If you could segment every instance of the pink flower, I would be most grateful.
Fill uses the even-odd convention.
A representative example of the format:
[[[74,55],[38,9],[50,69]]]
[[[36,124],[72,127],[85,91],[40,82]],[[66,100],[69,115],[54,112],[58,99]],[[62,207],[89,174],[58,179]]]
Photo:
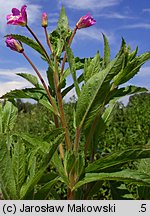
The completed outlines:
[[[7,24],[18,25],[23,27],[26,26],[27,22],[27,15],[26,10],[27,6],[25,5],[21,7],[21,11],[20,12],[17,8],[13,8],[12,10],[12,14],[7,15]]]
[[[48,25],[48,17],[46,13],[44,12],[42,15],[42,27],[47,27]]]
[[[89,13],[86,15],[81,17],[76,25],[77,29],[86,28],[91,26],[95,24],[96,23],[96,19],[95,21],[94,19],[91,15],[90,17],[90,13]]]
[[[5,43],[6,41],[7,48],[8,46],[11,50],[16,51],[20,53],[22,53],[24,50],[20,42],[15,39],[11,36],[9,36],[7,37]]]

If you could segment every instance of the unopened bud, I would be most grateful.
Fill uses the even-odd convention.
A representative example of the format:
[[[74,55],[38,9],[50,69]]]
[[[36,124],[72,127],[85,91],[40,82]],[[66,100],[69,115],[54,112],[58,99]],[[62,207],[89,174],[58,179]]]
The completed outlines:
[[[42,15],[42,27],[47,27],[48,25],[48,17],[46,13],[44,12]]]

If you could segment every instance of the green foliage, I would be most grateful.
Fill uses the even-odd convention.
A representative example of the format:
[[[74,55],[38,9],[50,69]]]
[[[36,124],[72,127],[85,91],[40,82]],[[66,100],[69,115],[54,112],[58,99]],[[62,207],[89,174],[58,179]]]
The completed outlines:
[[[150,182],[149,175],[142,173],[141,173],[137,171],[125,170],[121,170],[123,171],[116,172],[110,173],[112,172],[106,173],[90,173],[86,174],[84,179],[80,181],[74,186],[74,190],[80,187],[85,184],[95,181],[104,180],[111,180],[122,181],[129,182],[135,184],[150,186]]]
[[[16,184],[14,175],[13,171],[13,167],[12,162],[10,156],[10,152],[8,148],[8,145],[10,145],[10,143],[8,143],[8,141],[5,135],[4,134],[0,134],[0,184],[3,195],[5,199],[18,199],[17,192]]]
[[[70,69],[70,73],[71,72],[74,83],[75,88],[77,96],[79,97],[80,95],[80,88],[77,80],[76,73],[76,68],[75,59],[73,55],[72,51],[70,47],[66,45],[66,51],[69,65]]]
[[[38,80],[36,76],[30,74],[24,73],[18,73],[16,74],[27,80],[28,81],[37,88],[40,88],[38,87],[42,88],[44,87],[40,86]]]
[[[110,49],[108,41],[105,35],[103,33],[104,45],[104,52],[103,65],[104,68],[109,64],[110,60]]]
[[[21,35],[11,35],[16,39],[32,48],[41,55],[43,60],[47,60],[48,68],[46,72],[48,82],[45,82],[37,69],[24,53],[23,54],[37,74],[38,78],[30,74],[22,73],[17,74],[31,83],[34,87],[17,90],[13,90],[0,97],[3,99],[7,99],[13,103],[7,101],[4,105],[0,104],[0,185],[4,199],[98,199],[102,198],[115,199],[122,199],[129,198],[133,199],[142,198],[150,198],[145,191],[149,191],[150,183],[150,176],[146,165],[150,157],[150,151],[149,144],[150,140],[149,133],[150,118],[149,107],[150,97],[148,93],[139,94],[148,90],[141,87],[128,85],[125,87],[119,86],[130,80],[133,76],[137,74],[144,63],[150,59],[150,51],[137,56],[137,47],[133,52],[123,39],[119,50],[114,59],[111,59],[111,51],[107,38],[103,33],[104,47],[104,55],[101,57],[98,50],[94,57],[90,58],[85,58],[75,57],[70,46],[73,39],[78,29],[76,25],[74,31],[70,30],[66,13],[62,6],[56,30],[48,34],[45,26],[46,39],[48,47],[50,48],[51,54],[49,55],[36,36],[28,26],[26,26],[29,31],[37,42]],[[75,100],[67,104],[61,99],[65,96],[70,93],[73,88],[75,88],[76,96]],[[137,93],[138,95],[131,97],[126,108],[118,101],[124,97]],[[23,98],[29,99],[33,99],[38,103],[30,106],[28,102],[24,104],[18,100]],[[73,79],[73,84],[66,86],[66,80],[71,74]],[[76,75],[80,69],[80,76]],[[39,77],[41,84],[37,81]]]

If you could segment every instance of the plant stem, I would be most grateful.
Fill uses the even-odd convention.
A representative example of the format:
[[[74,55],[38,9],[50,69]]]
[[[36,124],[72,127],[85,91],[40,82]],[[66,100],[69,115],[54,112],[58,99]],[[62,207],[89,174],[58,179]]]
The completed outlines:
[[[66,146],[67,150],[70,150],[71,149],[71,145],[69,132],[68,127],[67,125],[65,116],[63,106],[62,97],[59,86],[58,72],[57,63],[56,57],[54,57],[55,64],[54,79],[55,90],[56,92],[57,100],[60,114],[60,118],[62,126],[65,132],[65,136]]]
[[[80,138],[80,128],[78,128],[80,127],[76,128],[76,131],[74,145],[74,151],[77,152]]]
[[[26,27],[28,30],[32,35],[40,46],[44,52],[45,54],[45,56],[48,62],[49,62],[49,56],[46,51],[42,44],[37,37],[30,27],[27,25],[26,26]]]
[[[93,124],[92,122],[92,127],[91,128],[88,136],[86,141],[85,148],[85,155],[87,151],[90,143],[93,135],[95,131],[99,118],[99,115],[101,114],[98,113],[94,120]]]
[[[54,110],[56,114],[54,114],[54,120],[56,128],[60,128],[59,127],[58,117],[55,115],[59,113],[58,112],[55,104],[54,103],[48,88],[46,84],[41,75],[35,66],[29,58],[25,53],[26,52],[22,52],[22,53],[27,60],[30,64],[36,73],[40,80],[48,96],[50,102],[53,107]],[[64,159],[64,154],[62,144],[59,145],[59,150],[61,158]]]
[[[49,47],[52,54],[53,55],[54,55],[52,45],[50,41],[50,39],[48,35],[47,28],[45,26],[44,29],[46,38],[47,44]]]
[[[22,52],[22,53],[27,60],[30,64],[36,73],[40,80],[47,94],[51,104],[52,105],[54,110],[57,115],[58,113],[55,103],[54,103],[48,88],[46,84],[41,75],[35,66],[29,58],[25,53],[26,52]]]
[[[69,188],[68,187],[67,196],[67,200],[74,200],[73,193],[71,189]]]
[[[62,75],[64,70],[66,59],[67,57],[66,52],[65,52],[62,63],[61,71],[60,74]],[[78,28],[76,27],[78,26],[76,26],[73,31],[71,37],[70,37],[68,45],[70,46],[75,35]]]

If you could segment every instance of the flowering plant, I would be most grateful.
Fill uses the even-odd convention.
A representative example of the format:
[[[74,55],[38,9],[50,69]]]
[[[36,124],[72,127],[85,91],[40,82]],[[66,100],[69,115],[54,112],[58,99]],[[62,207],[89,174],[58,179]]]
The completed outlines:
[[[2,127],[0,127],[0,145],[4,146],[0,150],[0,155],[5,155],[3,162],[0,161],[0,178],[3,195],[5,199],[35,199],[60,198],[57,193],[58,187],[63,186],[65,192],[63,198],[72,199],[93,199],[95,193],[99,191],[104,181],[113,180],[136,183],[134,184],[149,184],[149,179],[140,174],[137,178],[137,172],[119,168],[128,161],[149,157],[150,149],[129,149],[118,152],[113,152],[106,157],[101,154],[101,147],[99,143],[99,139],[106,126],[109,122],[113,113],[117,100],[127,95],[141,92],[147,89],[134,86],[121,86],[134,76],[145,62],[150,59],[150,52],[137,56],[137,49],[132,52],[123,39],[119,52],[114,59],[110,60],[110,49],[108,41],[103,33],[104,45],[104,55],[102,59],[98,51],[94,57],[81,59],[79,57],[75,57],[70,46],[77,31],[94,25],[97,22],[88,14],[80,18],[73,31],[69,29],[68,20],[64,8],[61,9],[57,27],[54,31],[48,34],[47,30],[48,22],[48,18],[46,13],[42,14],[42,25],[49,51],[48,53],[45,48],[33,31],[27,24],[27,15],[25,4],[20,11],[14,7],[11,14],[7,16],[7,23],[24,27],[30,32],[34,40],[21,35],[12,34],[6,36],[6,44],[9,48],[22,54],[32,67],[37,76],[29,74],[22,73],[18,75],[29,81],[34,87],[20,90],[12,90],[1,97],[10,100],[14,103],[14,98],[31,98],[46,107],[48,111],[53,114],[53,120],[54,129],[48,132],[49,136],[42,138],[38,137],[36,138],[26,134],[13,134],[14,117],[10,119],[11,127],[5,126],[4,118],[0,119]],[[74,120],[73,124],[74,130],[74,136],[70,135],[69,127],[65,112],[63,99],[74,87],[76,94],[76,99],[73,112]],[[41,55],[43,60],[47,62],[48,68],[46,72],[48,84],[44,79],[40,72],[28,56],[26,52],[23,48],[24,43],[33,49]],[[6,104],[7,109],[0,108],[2,115],[6,116],[6,110],[16,115],[16,108],[8,102]],[[66,78],[71,75],[73,79],[73,84],[66,86]],[[80,70],[82,72],[80,76],[76,73]],[[9,168],[8,172],[2,171]],[[44,177],[46,182],[41,182]],[[10,148],[12,157],[9,153]]]

